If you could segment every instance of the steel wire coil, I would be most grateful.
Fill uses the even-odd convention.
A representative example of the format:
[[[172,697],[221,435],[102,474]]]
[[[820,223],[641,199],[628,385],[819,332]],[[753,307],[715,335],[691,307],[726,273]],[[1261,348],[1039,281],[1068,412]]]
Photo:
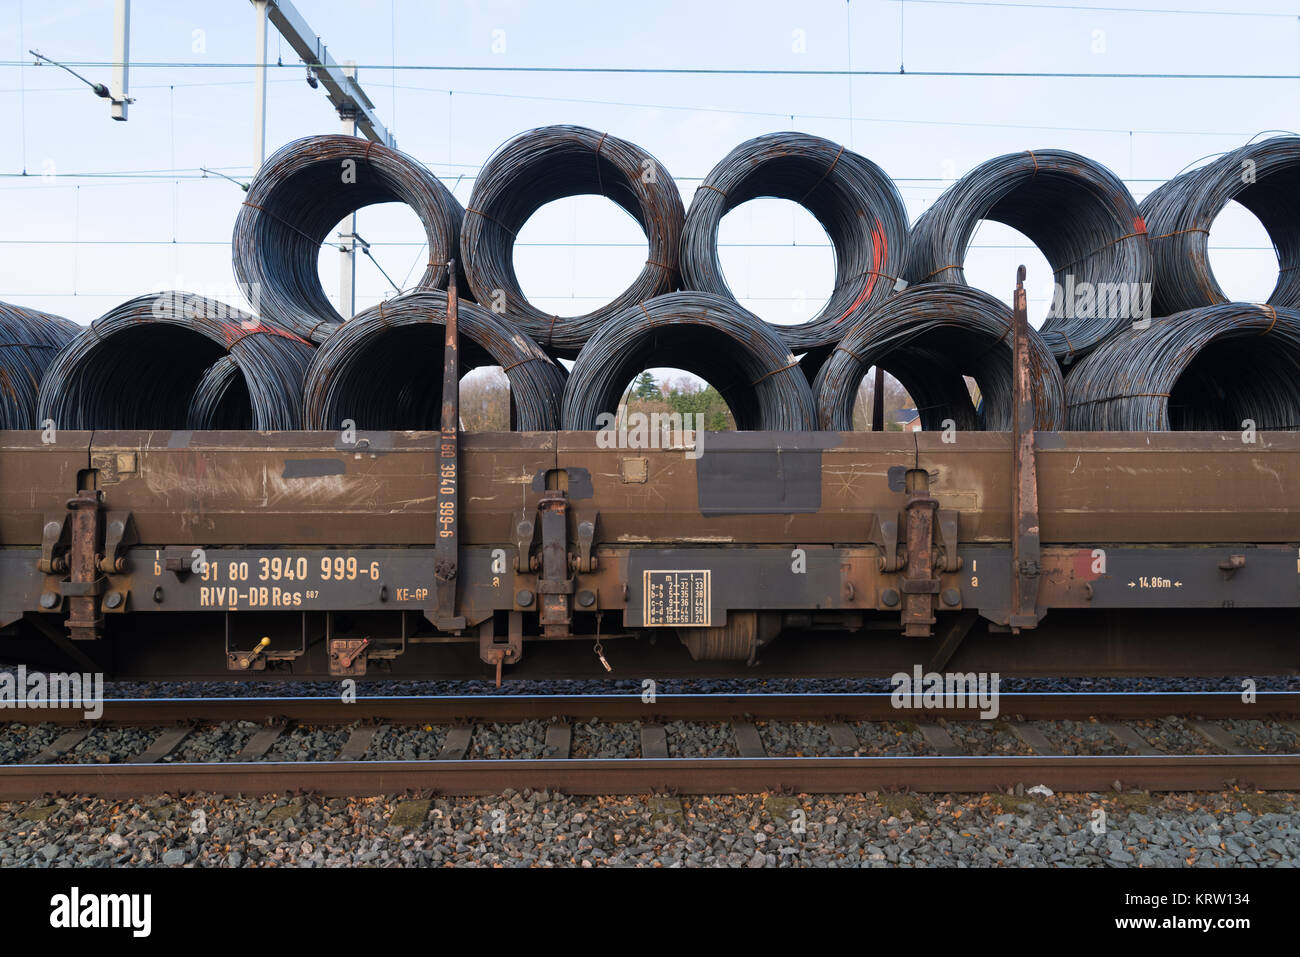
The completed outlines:
[[[949,419],[958,430],[1009,431],[1012,419],[1012,310],[994,297],[976,288],[947,284],[913,286],[863,314],[823,364],[814,386],[821,429],[848,431],[853,429],[853,410],[862,377],[877,363],[897,379],[915,401],[923,429],[940,431]],[[1029,329],[1029,348],[1035,404],[1035,428],[1049,431],[1062,429],[1066,423],[1063,378],[1050,349],[1034,329]],[[962,376],[970,376],[978,385],[983,402],[977,410]]]
[[[399,296],[358,314],[320,347],[313,360],[304,385],[304,414],[308,429],[337,429],[349,418],[361,429],[432,430],[440,429],[447,297],[443,291],[428,291]],[[458,349],[462,373],[481,366],[501,366],[509,382],[513,422],[519,431],[544,431],[559,428],[564,370],[531,340],[483,306],[461,301],[458,305]]]
[[[266,160],[251,183],[235,224],[233,243],[234,272],[261,316],[312,342],[322,342],[345,317],[340,316],[321,286],[318,268],[319,249],[337,223],[364,206],[399,201],[412,208],[424,226],[428,255],[426,268],[413,289],[445,288],[448,262],[455,258],[464,211],[446,187],[418,161],[396,150],[359,138],[341,135],[304,137],[288,144]]]
[[[195,430],[235,430],[247,427],[242,424],[251,421],[252,415],[250,396],[244,384],[239,366],[230,356],[226,355],[217,360],[200,378],[191,402],[187,419],[187,428]]]
[[[81,332],[81,327],[67,319],[36,310],[0,302],[0,429],[30,429],[40,427],[37,415],[37,397],[42,376],[59,351]]]
[[[564,390],[563,429],[597,430],[602,412],[615,415],[626,386],[637,373],[649,367],[665,366],[678,368],[703,378],[715,387],[729,407],[739,430],[799,431],[816,428],[815,403],[805,375],[790,350],[770,326],[728,298],[711,293],[676,292],[633,305],[611,316],[590,340],[579,355]]]
[[[248,412],[237,424],[228,417],[221,420],[224,426],[258,430],[291,430],[301,428],[302,379],[313,351],[311,345],[297,336],[229,305],[185,292],[171,291],[133,298],[96,320],[64,349],[48,367],[39,391],[38,416],[66,429],[179,429],[194,428],[196,392],[218,360],[229,356],[241,374],[226,381],[226,388],[237,391]]]
[[[975,230],[982,219],[996,221],[1020,231],[1038,247],[1054,271],[1054,300],[1038,332],[1059,360],[1068,365],[1129,322],[1151,317],[1153,267],[1147,228],[1128,189],[1110,170],[1084,157],[1059,149],[1005,154],[980,164],[947,189],[917,220],[912,230],[907,276],[910,283],[966,283],[963,264]]]
[[[1260,430],[1300,430],[1300,311],[1268,305],[1226,303],[1189,310],[1152,320],[1149,328],[1129,328],[1111,337],[1069,372],[1065,380],[1070,426],[1074,430],[1119,431],[1199,431],[1242,430],[1249,419]]]
[[[718,252],[718,233],[723,216],[752,198],[771,197],[793,201],[808,210],[824,228],[836,253],[835,286],[825,306],[812,320],[799,324],[773,326],[792,350],[799,352],[835,343],[847,330],[849,317],[859,308],[881,302],[894,293],[906,266],[909,230],[905,206],[892,180],[876,164],[836,143],[814,136],[790,131],[759,136],[736,147],[714,167],[693,195],[681,237],[682,288],[735,298],[724,278]]]
[[[1230,301],[1211,271],[1208,252],[1209,231],[1214,221],[1230,201],[1238,202],[1257,217],[1273,242],[1279,262],[1279,278],[1267,302],[1278,307],[1300,308],[1300,136],[1275,137],[1234,150],[1201,167],[1182,174],[1159,186],[1144,199],[1140,208],[1150,231],[1155,277],[1154,309],[1158,316]]]
[[[466,211],[460,242],[466,277],[475,299],[506,315],[552,355],[572,357],[612,314],[678,287],[678,249],[684,212],[680,194],[669,172],[649,153],[626,140],[578,126],[556,125],[524,132],[503,145],[480,170]],[[635,280],[610,303],[580,316],[563,317],[544,312],[527,301],[514,269],[514,245],[521,226],[543,205],[562,198],[588,194],[606,196],[631,215],[645,233],[648,244],[647,262]]]

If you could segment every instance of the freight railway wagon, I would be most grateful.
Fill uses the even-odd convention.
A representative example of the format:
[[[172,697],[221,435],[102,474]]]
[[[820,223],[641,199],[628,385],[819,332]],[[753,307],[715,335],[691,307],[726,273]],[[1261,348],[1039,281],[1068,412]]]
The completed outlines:
[[[1300,435],[1293,433],[1021,433],[1028,446],[1017,455],[1017,433],[852,433],[707,433],[671,447],[618,448],[602,433],[57,432],[0,431],[0,614],[4,660],[129,676],[372,677],[455,675],[660,677],[690,673],[853,675],[948,667],[1014,674],[1294,674],[1300,582],[1300,516],[1293,504],[1300,473]]]

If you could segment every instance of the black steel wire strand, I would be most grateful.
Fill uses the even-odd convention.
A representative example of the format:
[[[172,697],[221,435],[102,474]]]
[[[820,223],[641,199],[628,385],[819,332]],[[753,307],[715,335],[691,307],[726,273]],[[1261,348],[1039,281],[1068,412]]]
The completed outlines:
[[[412,208],[425,228],[428,258],[426,266],[414,289],[445,288],[447,281],[447,262],[455,258],[464,210],[442,183],[418,161],[396,150],[359,138],[341,135],[306,137],[287,144],[265,161],[250,184],[235,225],[233,241],[234,271],[260,315],[311,341],[322,342],[343,319],[322,290],[318,269],[318,254],[331,229],[356,210],[376,203],[401,202]]]
[[[770,326],[728,298],[710,293],[676,292],[633,305],[609,317],[579,355],[564,390],[563,421],[564,429],[589,430],[600,428],[601,413],[615,414],[628,382],[646,367],[676,367],[703,378],[715,387],[729,407],[739,430],[797,431],[815,428],[815,403],[806,378],[793,354]]]
[[[678,188],[662,164],[640,147],[611,135],[576,126],[558,125],[527,131],[507,142],[490,158],[479,173],[466,211],[460,242],[466,277],[475,299],[501,313],[553,355],[572,357],[611,314],[678,287],[678,249],[684,212]],[[562,198],[589,194],[606,196],[631,215],[647,236],[648,256],[644,267],[627,289],[608,304],[582,315],[562,318],[537,308],[523,294],[514,267],[514,247],[519,230],[540,207]]]
[[[83,330],[71,320],[0,301],[0,430],[39,428],[37,413],[37,397],[41,380],[46,370],[59,352]]]
[[[1012,311],[1004,303],[977,288],[947,284],[913,286],[875,308],[866,311],[822,365],[814,385],[820,429],[848,431],[853,429],[853,410],[862,378],[878,363],[902,384],[915,402],[924,429],[940,431],[949,419],[958,430],[1009,431],[1012,417]],[[1030,327],[1029,345],[1035,401],[1035,428],[1049,431],[1063,428],[1066,420],[1063,382],[1056,361],[1040,335]],[[962,376],[972,377],[981,391],[981,408],[977,411]]]
[[[297,336],[221,302],[176,290],[133,298],[95,321],[54,358],[41,383],[37,414],[64,429],[193,429],[196,390],[206,380],[211,366],[227,355],[242,374],[226,387],[246,393],[247,415],[237,424],[227,417],[223,426],[260,430],[300,429],[302,382],[313,348]]]
[[[824,228],[836,254],[835,286],[825,306],[813,319],[800,324],[772,326],[796,353],[837,342],[847,330],[849,317],[859,308],[883,301],[895,292],[907,260],[908,222],[904,204],[893,182],[875,163],[833,142],[798,132],[781,132],[756,137],[736,147],[712,169],[693,195],[681,237],[682,288],[735,298],[723,275],[718,249],[718,233],[723,216],[743,203],[762,196],[794,201],[809,211]]]
[[[1151,192],[1140,206],[1150,234],[1155,274],[1154,310],[1157,316],[1230,301],[1212,272],[1209,260],[1209,231],[1215,219],[1232,200],[1239,203],[1259,219],[1273,242],[1279,263],[1279,278],[1267,301],[1272,305],[1300,309],[1300,136],[1281,136],[1244,146],[1168,181]]]
[[[1059,149],[1008,153],[980,164],[947,189],[918,219],[912,229],[907,278],[912,283],[966,283],[963,265],[973,234],[981,220],[992,220],[1019,230],[1038,247],[1054,271],[1054,300],[1038,333],[1065,365],[1081,357],[1111,333],[1132,321],[1150,317],[1153,274],[1147,228],[1127,187],[1110,170],[1082,156]]]
[[[1243,430],[1248,419],[1260,430],[1300,430],[1300,311],[1268,305],[1223,302],[1153,319],[1148,329],[1129,328],[1111,337],[1068,373],[1065,381],[1070,427],[1076,430],[1115,431]]]
[[[359,429],[438,430],[441,423],[443,360],[447,297],[443,291],[427,291],[400,296],[357,314],[317,350],[304,384],[304,417],[309,429],[338,429],[350,418]],[[481,366],[500,366],[509,381],[514,427],[522,432],[558,429],[565,372],[528,337],[482,306],[461,300],[458,306],[459,359],[462,373]]]

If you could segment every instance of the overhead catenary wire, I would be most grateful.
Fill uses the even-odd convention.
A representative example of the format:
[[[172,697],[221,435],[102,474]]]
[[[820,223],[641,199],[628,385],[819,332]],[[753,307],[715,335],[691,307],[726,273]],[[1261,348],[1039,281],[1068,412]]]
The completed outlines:
[[[964,260],[979,221],[988,219],[1015,228],[1034,242],[1054,271],[1054,301],[1039,332],[1057,358],[1067,365],[1131,319],[1151,315],[1152,265],[1146,226],[1126,185],[1107,168],[1078,154],[1061,150],[1036,150],[1002,155],[980,164],[953,184],[919,217],[912,229],[907,278],[912,283],[965,283]]]
[[[445,291],[408,293],[365,310],[346,323],[317,350],[304,382],[304,419],[309,429],[338,429],[349,419],[360,429],[435,430],[440,428],[442,403],[442,368],[447,306]],[[565,372],[528,337],[482,306],[461,300],[458,304],[459,361],[463,371],[486,366],[501,366],[509,383],[514,427],[524,432],[558,429]]]
[[[246,408],[248,414],[236,423],[228,416],[220,419],[224,427],[261,430],[293,430],[301,427],[301,383],[313,350],[310,344],[296,335],[224,303],[178,290],[136,297],[114,308],[83,331],[57,355],[41,381],[37,415],[63,429],[182,429],[195,427],[195,410]],[[222,384],[235,395],[194,400],[201,382],[213,387],[223,383],[208,370],[226,355],[234,362],[241,375]]]
[[[530,130],[513,138],[494,153],[478,174],[466,211],[461,241],[466,277],[476,300],[509,317],[552,354],[571,357],[609,317],[629,306],[676,288],[678,277],[678,249],[684,212],[680,194],[668,170],[644,149],[615,136],[582,127],[559,125]],[[647,237],[647,262],[633,282],[607,305],[579,316],[561,317],[541,310],[528,301],[519,284],[513,260],[515,242],[522,225],[540,208],[554,200],[579,195],[601,195],[616,203],[635,219]]]
[[[790,350],[769,325],[728,298],[711,293],[675,292],[626,307],[608,318],[579,354],[564,390],[563,428],[581,430],[599,429],[602,415],[617,415],[619,403],[627,385],[637,373],[652,367],[675,367],[703,378],[717,389],[728,406],[739,430],[799,431],[815,428],[815,404],[807,380]]]
[[[81,327],[68,319],[0,301],[0,430],[38,428],[37,396],[41,379],[46,369],[61,349],[81,332]]]
[[[1077,430],[1138,431],[1300,430],[1300,311],[1269,305],[1224,302],[1153,319],[1148,327],[1136,326],[1119,331],[1078,364],[1065,377],[1070,428]]]
[[[941,431],[951,426],[961,431],[983,430],[1006,431],[1012,426],[1012,311],[1003,302],[977,288],[949,284],[915,285],[875,308],[861,311],[860,318],[834,348],[818,372],[814,385],[820,429],[852,431],[853,413],[861,381],[871,367],[880,366],[896,378],[913,398],[924,430]],[[1029,350],[1036,428],[1049,431],[1064,428],[1066,419],[1063,380],[1051,351],[1036,331],[1029,327]],[[963,377],[975,379],[982,401],[977,410]]]
[[[1211,270],[1208,253],[1210,230],[1215,218],[1234,200],[1259,218],[1276,250],[1279,267],[1278,280],[1268,300],[1271,305],[1300,308],[1300,135],[1274,137],[1233,150],[1202,166],[1179,175],[1153,190],[1140,205],[1150,233],[1155,277],[1154,310],[1161,315],[1229,301]]]
[[[835,286],[826,305],[811,321],[773,327],[792,349],[799,350],[828,345],[844,334],[846,318],[858,308],[887,299],[900,285],[907,257],[908,221],[904,204],[893,182],[874,162],[824,138],[793,132],[762,135],[741,144],[716,165],[694,193],[682,232],[681,251],[683,288],[735,298],[724,277],[718,253],[720,222],[729,211],[754,198],[771,197],[793,201],[807,209],[822,225],[836,253]]]
[[[409,206],[422,222],[428,245],[428,263],[415,289],[445,288],[448,262],[455,258],[463,209],[437,177],[411,157],[383,145],[344,135],[304,137],[283,147],[263,164],[249,186],[234,227],[233,255],[236,278],[258,297],[258,313],[310,341],[321,342],[345,319],[334,308],[320,284],[318,254],[331,229],[356,210],[376,203],[401,202]]]

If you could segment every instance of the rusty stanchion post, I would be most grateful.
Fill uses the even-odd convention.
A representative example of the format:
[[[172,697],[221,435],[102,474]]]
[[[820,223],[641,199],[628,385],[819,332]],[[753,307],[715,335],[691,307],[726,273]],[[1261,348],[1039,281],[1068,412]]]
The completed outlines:
[[[456,596],[459,565],[458,545],[459,473],[458,448],[459,414],[458,302],[455,269],[455,260],[448,262],[447,314],[445,327],[441,430],[439,444],[435,560],[434,574],[436,587],[436,625],[442,631],[459,631],[465,627],[465,618],[456,616]]]
[[[1030,364],[1026,290],[1023,286],[1027,271],[1022,264],[1018,269],[1013,312],[1013,412],[1012,427],[1013,449],[1012,476],[1012,560],[1013,582],[1011,608],[1008,622],[1014,633],[1023,628],[1035,628],[1041,618],[1036,607],[1041,572],[1038,497],[1035,452],[1035,410],[1033,380]]]

